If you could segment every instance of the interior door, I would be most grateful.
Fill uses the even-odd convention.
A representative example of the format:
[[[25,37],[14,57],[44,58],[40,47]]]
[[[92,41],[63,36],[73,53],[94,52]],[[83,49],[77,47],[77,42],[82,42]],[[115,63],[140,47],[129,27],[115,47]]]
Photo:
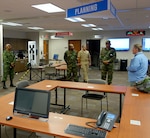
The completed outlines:
[[[74,48],[77,52],[80,51],[81,47],[81,40],[69,40],[68,43],[68,47],[69,45],[69,44],[73,44],[74,46]]]
[[[91,55],[91,66],[99,67],[100,59],[99,61],[100,51],[100,40],[86,40],[86,43],[88,47],[89,51]]]
[[[48,65],[49,59],[49,51],[48,53],[49,49],[49,43],[48,45],[49,41],[48,40],[44,40],[43,43],[43,55],[46,62]]]

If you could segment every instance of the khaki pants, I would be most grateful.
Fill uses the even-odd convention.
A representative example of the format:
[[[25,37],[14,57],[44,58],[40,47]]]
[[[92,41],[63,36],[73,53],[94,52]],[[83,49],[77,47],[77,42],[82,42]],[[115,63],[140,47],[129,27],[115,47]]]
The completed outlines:
[[[88,81],[88,75],[89,63],[85,62],[83,62],[81,63],[81,67],[83,74],[83,79],[84,81]]]

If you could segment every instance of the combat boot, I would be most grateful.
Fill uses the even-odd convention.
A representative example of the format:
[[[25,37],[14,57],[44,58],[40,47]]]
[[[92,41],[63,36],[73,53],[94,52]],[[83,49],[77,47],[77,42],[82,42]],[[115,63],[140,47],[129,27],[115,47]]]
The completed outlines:
[[[10,87],[15,87],[17,86],[13,85],[13,80],[10,80]]]
[[[3,82],[3,89],[7,89],[5,81],[1,81]]]

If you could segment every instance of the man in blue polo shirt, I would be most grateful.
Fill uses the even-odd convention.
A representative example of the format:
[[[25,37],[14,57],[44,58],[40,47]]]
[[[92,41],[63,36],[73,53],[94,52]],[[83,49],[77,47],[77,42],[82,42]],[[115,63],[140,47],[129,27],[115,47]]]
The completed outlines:
[[[135,56],[134,57],[131,61],[129,66],[127,67],[128,75],[128,81],[129,81],[131,86],[133,86],[142,81],[146,78],[147,74],[148,66],[148,58],[143,54],[142,50],[142,46],[139,44],[135,44],[133,47],[132,52]]]

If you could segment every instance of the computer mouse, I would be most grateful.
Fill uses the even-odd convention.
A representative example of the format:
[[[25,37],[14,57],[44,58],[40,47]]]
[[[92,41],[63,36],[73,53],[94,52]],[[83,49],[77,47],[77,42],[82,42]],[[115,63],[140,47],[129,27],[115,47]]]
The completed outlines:
[[[12,119],[12,116],[7,116],[6,119],[8,121]]]

